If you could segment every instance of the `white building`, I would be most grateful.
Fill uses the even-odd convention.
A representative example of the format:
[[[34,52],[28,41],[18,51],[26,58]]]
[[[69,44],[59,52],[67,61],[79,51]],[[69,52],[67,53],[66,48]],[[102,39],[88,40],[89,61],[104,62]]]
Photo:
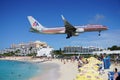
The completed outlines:
[[[25,55],[33,53],[37,53],[37,56],[48,55],[49,56],[51,52],[53,49],[54,48],[50,48],[47,43],[39,41],[33,41],[35,42],[21,43],[17,44],[13,44],[12,43],[11,48],[8,48],[0,51],[0,54],[8,53],[12,51],[15,52],[16,55]]]
[[[112,51],[108,50],[105,50],[101,51],[95,51],[91,53],[94,54],[99,54],[97,55],[102,54],[120,54],[120,50],[114,50]]]
[[[89,47],[77,46],[67,46],[65,47],[64,48],[64,54],[92,54],[93,51],[99,51],[100,49],[101,48],[97,48],[92,46],[93,47]]]
[[[47,47],[45,48],[39,48],[37,51],[37,55],[35,56],[44,56],[51,57],[51,54],[53,50],[53,48]]]
[[[48,46],[47,43],[39,41],[37,41],[33,42],[24,43],[16,44],[12,44],[11,47],[12,49],[17,48],[32,48],[30,47],[34,48],[47,47]]]

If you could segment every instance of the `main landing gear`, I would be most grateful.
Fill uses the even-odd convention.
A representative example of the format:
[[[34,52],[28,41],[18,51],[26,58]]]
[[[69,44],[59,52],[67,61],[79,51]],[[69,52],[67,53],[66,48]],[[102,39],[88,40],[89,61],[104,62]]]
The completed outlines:
[[[68,33],[66,39],[68,39],[73,35],[71,33]]]
[[[98,36],[101,36],[101,32],[100,30]]]

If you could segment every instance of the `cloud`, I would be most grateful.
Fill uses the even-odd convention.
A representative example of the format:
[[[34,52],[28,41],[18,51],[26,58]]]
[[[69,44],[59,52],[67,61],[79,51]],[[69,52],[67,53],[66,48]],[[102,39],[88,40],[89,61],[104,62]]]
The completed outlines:
[[[90,23],[101,23],[105,18],[105,16],[101,14],[96,14],[91,21],[90,19],[89,22]]]
[[[95,17],[94,17],[97,21],[103,19],[105,17],[102,15],[98,14],[97,13]]]

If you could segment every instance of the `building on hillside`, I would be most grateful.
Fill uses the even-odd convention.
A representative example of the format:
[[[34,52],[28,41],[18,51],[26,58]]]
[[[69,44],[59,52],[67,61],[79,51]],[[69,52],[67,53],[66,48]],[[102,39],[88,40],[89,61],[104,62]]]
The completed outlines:
[[[11,47],[12,49],[17,48],[34,48],[47,47],[48,46],[47,43],[39,41],[35,41],[35,42],[24,43],[16,44],[12,44]]]
[[[12,52],[15,52],[16,55],[25,55],[33,53],[37,53],[37,57],[38,56],[41,54],[43,54],[43,52],[44,51],[44,55],[45,53],[45,51],[44,50],[41,49],[45,49],[48,50],[46,53],[47,55],[51,53],[52,52],[48,49],[50,48],[52,51],[53,49],[48,46],[48,44],[44,42],[38,41],[34,41],[36,42],[21,43],[17,44],[12,44],[10,48],[6,48],[6,49],[0,51],[0,54]],[[42,52],[40,52],[41,50],[42,50]]]

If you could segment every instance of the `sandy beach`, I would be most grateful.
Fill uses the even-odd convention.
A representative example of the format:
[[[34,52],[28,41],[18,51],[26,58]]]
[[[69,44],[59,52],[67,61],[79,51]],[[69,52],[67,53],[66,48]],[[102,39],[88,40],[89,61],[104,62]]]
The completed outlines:
[[[51,61],[47,61],[43,63],[45,64],[51,64],[55,65],[55,64],[59,66],[55,67],[57,66],[53,66],[53,69],[49,69],[51,70],[47,71],[47,75],[46,73],[42,75],[34,77],[35,78],[29,79],[32,80],[71,80],[75,79],[78,72],[77,66],[77,62],[73,62],[75,63],[68,61],[70,62],[66,62],[64,65],[64,62],[59,61],[61,60],[54,59]],[[50,66],[52,65],[48,65]]]
[[[73,62],[69,61],[68,62],[66,61],[65,63],[62,61],[58,59],[54,59],[50,60],[46,61],[48,60],[45,61],[45,59],[36,58],[26,57],[7,57],[3,58],[0,58],[2,60],[14,60],[25,61],[34,62],[39,64],[43,64],[46,65],[45,69],[49,69],[49,70],[45,70],[47,71],[43,74],[42,75],[38,75],[30,79],[31,80],[74,80],[76,79],[76,75],[79,74],[77,66],[77,61]],[[99,76],[104,80],[108,80],[108,71],[112,71],[115,69],[113,68],[118,68],[118,71],[120,71],[120,64],[117,65],[117,66],[113,63],[112,62],[110,69],[107,69],[103,71],[105,72],[101,75]],[[48,68],[52,68],[50,69]]]

